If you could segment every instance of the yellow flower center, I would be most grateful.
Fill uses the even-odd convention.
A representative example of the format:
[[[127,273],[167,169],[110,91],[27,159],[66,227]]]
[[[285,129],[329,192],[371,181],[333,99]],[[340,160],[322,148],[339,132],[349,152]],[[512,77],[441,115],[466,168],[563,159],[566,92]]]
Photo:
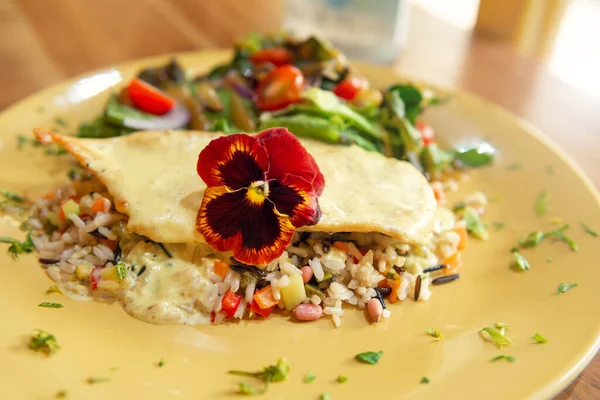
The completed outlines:
[[[267,181],[254,181],[247,190],[247,197],[251,203],[259,203],[259,204],[263,203],[269,194],[269,186]]]

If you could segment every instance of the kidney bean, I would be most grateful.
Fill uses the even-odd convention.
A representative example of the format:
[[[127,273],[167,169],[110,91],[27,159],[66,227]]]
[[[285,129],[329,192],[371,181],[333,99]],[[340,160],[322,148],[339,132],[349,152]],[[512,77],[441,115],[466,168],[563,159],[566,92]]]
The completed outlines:
[[[308,283],[313,276],[313,272],[311,267],[309,266],[305,266],[300,269],[300,271],[301,271],[304,284]]]
[[[319,319],[323,315],[323,310],[321,306],[313,304],[308,303],[306,304],[300,304],[295,307],[294,312],[295,316],[298,320],[305,321],[311,321]]]
[[[369,314],[371,318],[374,322],[380,322],[378,321],[382,318],[383,312],[383,308],[381,302],[376,298],[371,298],[368,303],[367,305],[367,309]]]

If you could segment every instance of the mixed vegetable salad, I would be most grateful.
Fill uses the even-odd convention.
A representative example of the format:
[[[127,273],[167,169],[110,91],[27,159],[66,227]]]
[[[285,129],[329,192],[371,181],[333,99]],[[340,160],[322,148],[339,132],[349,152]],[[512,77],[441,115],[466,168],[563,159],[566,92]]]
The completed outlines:
[[[189,129],[230,133],[259,131],[272,127],[286,127],[297,136],[340,145],[355,144],[363,148],[410,162],[433,180],[448,168],[475,167],[491,163],[492,156],[477,149],[459,151],[442,149],[436,142],[434,129],[419,117],[426,107],[440,103],[440,99],[431,92],[410,84],[396,84],[382,90],[370,87],[369,82],[351,67],[343,55],[327,43],[315,37],[302,40],[283,34],[260,35],[253,34],[234,45],[234,56],[229,62],[215,67],[208,73],[189,79],[175,58],[163,66],[144,69],[124,88],[109,99],[103,114],[94,121],[82,124],[77,132],[80,137],[104,138],[122,135],[138,130]]]

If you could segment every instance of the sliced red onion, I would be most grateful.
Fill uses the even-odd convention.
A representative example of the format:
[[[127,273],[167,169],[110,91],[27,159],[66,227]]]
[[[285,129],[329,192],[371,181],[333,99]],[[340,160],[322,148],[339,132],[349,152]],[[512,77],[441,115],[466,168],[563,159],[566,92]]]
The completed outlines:
[[[123,120],[123,125],[129,128],[140,130],[153,130],[176,129],[184,128],[189,122],[191,118],[190,112],[184,105],[176,101],[174,106],[170,111],[163,115],[150,119],[141,119],[128,117]]]

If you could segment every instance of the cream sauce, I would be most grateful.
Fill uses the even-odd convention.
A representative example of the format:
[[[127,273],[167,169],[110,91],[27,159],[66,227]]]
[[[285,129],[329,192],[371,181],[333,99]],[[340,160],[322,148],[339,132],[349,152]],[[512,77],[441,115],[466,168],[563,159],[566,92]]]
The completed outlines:
[[[196,164],[199,152],[219,134],[188,131],[148,131],[115,138],[98,140],[82,139],[50,133],[38,134],[39,141],[53,141],[63,146],[104,183],[114,198],[117,209],[129,216],[128,229],[158,242],[169,243],[203,242],[203,238],[195,232],[195,218],[203,197],[205,186],[196,173]],[[319,200],[323,217],[317,225],[301,228],[306,231],[343,232],[375,232],[384,234],[409,243],[420,243],[431,232],[436,204],[434,194],[427,181],[411,164],[386,157],[374,152],[368,152],[358,147],[335,146],[308,140],[301,141],[316,160],[326,179],[325,189]]]

